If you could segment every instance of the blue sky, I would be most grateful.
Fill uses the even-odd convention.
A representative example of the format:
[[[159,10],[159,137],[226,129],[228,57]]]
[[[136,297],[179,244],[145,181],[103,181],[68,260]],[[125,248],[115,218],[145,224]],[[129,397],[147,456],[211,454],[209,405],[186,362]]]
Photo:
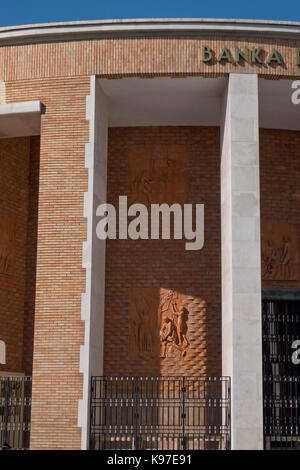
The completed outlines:
[[[235,1],[230,0],[129,0],[21,0],[0,1],[0,26],[40,23],[44,22],[67,21],[98,19],[139,18],[187,18],[191,17],[212,18],[232,18],[265,19],[295,21],[300,21],[300,5],[299,0],[276,0],[272,1],[254,0],[248,2],[244,0]]]

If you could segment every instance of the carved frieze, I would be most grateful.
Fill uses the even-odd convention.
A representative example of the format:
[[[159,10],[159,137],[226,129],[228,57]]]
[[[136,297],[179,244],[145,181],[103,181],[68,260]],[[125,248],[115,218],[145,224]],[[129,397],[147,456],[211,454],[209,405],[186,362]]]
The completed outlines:
[[[159,319],[158,315],[159,307],[159,289],[153,288],[137,288],[131,290],[131,313],[129,327],[129,347],[132,358],[134,357],[147,360],[156,358],[158,353],[158,337]]]
[[[299,280],[299,263],[298,240],[296,226],[289,224],[274,223],[269,221],[262,221],[262,280],[283,280],[288,281]]]
[[[170,289],[158,288],[133,288],[131,291],[131,310],[129,326],[129,349],[131,357],[138,359],[164,361],[168,359],[181,360],[185,360],[191,345],[191,336],[195,336],[195,331],[196,325],[199,319],[199,315],[203,310],[204,306],[204,302],[191,296],[188,296]],[[193,338],[194,346],[198,347],[197,338]]]
[[[187,151],[185,146],[177,145],[152,144],[154,145],[136,145],[131,147],[129,157],[131,181],[131,203],[142,203],[146,205],[166,203],[170,205],[174,203],[185,204],[186,187],[185,168],[187,157]]]
[[[175,356],[185,357],[188,348],[190,344],[188,338],[188,321],[189,311],[185,296],[181,295],[174,291],[170,290],[161,289],[160,298],[160,357],[163,359],[170,356]]]

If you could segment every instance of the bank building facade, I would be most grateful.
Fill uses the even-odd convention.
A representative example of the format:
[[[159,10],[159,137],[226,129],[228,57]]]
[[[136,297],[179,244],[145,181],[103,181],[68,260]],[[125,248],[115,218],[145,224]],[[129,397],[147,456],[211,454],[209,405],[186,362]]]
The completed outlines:
[[[0,28],[0,449],[158,449],[173,450],[232,449],[300,449],[300,91],[300,23],[237,20],[157,19],[77,22]],[[167,207],[192,208],[194,225],[196,207],[202,207],[202,240],[197,248],[183,236],[163,236],[163,226],[156,228],[156,236],[127,236],[134,207],[152,208]],[[97,232],[101,219],[99,207],[116,208],[115,236],[101,238]],[[125,219],[119,215],[120,196],[127,202]]]

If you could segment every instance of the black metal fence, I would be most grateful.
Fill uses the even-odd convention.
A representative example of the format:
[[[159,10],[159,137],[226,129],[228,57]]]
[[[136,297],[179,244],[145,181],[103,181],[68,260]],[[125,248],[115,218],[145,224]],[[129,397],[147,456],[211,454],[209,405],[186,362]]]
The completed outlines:
[[[230,377],[92,377],[91,392],[90,449],[124,450],[145,449],[153,450],[216,449],[221,450],[230,449]]]
[[[264,382],[264,429],[265,449],[300,449],[300,409],[300,363],[292,359],[295,351],[294,342],[300,340],[300,301],[280,300],[264,300],[262,313],[263,339],[263,360]]]
[[[264,377],[264,423],[265,449],[300,449],[300,377],[280,377],[276,378],[272,377]]]
[[[292,357],[294,352],[293,343],[300,339],[300,303],[291,301],[282,301],[263,300],[262,316],[263,338],[263,365],[265,377],[298,377],[300,373],[300,365],[293,362]]]
[[[0,450],[24,450],[29,449],[30,439],[30,426],[31,404],[31,389],[32,381],[31,377],[0,377]]]

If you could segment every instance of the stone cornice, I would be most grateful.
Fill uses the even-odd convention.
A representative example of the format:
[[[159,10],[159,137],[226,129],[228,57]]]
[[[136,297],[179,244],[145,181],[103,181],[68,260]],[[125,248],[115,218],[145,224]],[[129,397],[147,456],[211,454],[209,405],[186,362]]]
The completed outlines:
[[[0,45],[7,45],[55,41],[62,40],[66,41],[70,40],[91,39],[103,37],[148,36],[189,36],[206,37],[213,36],[225,37],[250,38],[257,37],[261,40],[272,37],[278,39],[300,40],[300,22],[295,22],[256,20],[216,19],[195,19],[142,19],[86,21],[59,23],[52,23],[18,26],[12,26],[0,28]]]

